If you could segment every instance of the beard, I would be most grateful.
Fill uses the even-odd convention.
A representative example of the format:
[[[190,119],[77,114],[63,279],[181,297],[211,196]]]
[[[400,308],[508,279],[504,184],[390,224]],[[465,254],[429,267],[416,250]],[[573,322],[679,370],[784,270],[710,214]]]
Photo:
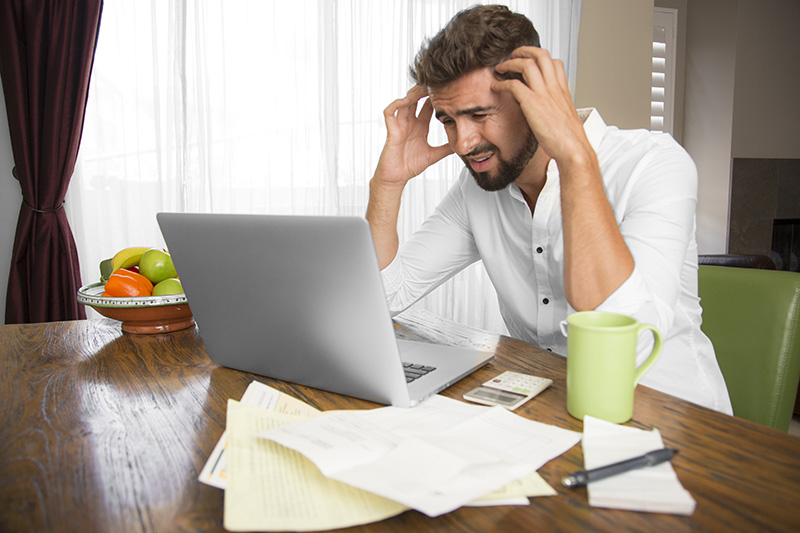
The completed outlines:
[[[500,157],[499,150],[496,146],[488,142],[480,145],[465,156],[461,156],[467,168],[481,188],[490,192],[496,192],[504,189],[519,177],[538,149],[538,142],[532,131],[529,130],[522,146],[512,158],[507,160]],[[490,152],[498,158],[498,167],[495,174],[488,172],[476,172],[468,162],[469,156]]]

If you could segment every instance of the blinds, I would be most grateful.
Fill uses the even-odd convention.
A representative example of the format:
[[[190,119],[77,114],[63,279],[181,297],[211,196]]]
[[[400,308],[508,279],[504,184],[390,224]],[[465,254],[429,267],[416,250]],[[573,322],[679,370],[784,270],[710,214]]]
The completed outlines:
[[[677,11],[672,9],[655,8],[654,13],[651,96],[651,112],[650,127],[651,131],[673,133],[674,82],[675,72],[675,54]]]

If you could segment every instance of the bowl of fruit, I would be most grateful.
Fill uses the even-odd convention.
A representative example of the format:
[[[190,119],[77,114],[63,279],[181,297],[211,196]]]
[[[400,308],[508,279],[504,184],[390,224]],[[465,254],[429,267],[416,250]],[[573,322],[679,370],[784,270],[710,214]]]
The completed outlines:
[[[168,251],[146,247],[129,247],[120,251],[111,258],[100,262],[100,281],[80,288],[77,297],[79,303],[90,306],[101,315],[122,322],[122,332],[144,334],[165,333],[184,329],[194,326],[194,319]]]

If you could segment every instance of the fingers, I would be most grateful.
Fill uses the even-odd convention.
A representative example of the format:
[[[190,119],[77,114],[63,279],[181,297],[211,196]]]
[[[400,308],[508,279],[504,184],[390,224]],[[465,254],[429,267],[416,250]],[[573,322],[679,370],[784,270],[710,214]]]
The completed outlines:
[[[417,85],[410,89],[405,97],[397,99],[384,109],[384,117],[387,128],[390,134],[398,134],[403,130],[410,131],[422,125],[427,128],[431,120],[433,113],[433,107],[430,100],[426,100],[423,105],[418,114],[417,111],[419,101],[427,96],[427,88]]]
[[[525,93],[530,91],[530,87],[518,79],[511,79],[507,80],[495,80],[492,84],[491,89],[496,92],[506,91],[511,93],[518,102],[521,102],[525,95]]]
[[[515,50],[512,54],[512,58],[498,65],[495,70],[500,74],[513,73],[519,74],[524,82],[515,79],[499,80],[493,83],[492,89],[496,91],[509,91],[521,105],[524,100],[535,96],[553,98],[565,105],[572,102],[563,62],[552,59],[547,51],[534,47],[523,47]]]
[[[518,48],[512,52],[511,59],[505,61],[496,67],[496,71],[501,74],[512,72],[522,75],[527,85],[534,89],[540,89],[545,85],[557,84],[561,86],[563,81],[563,87],[566,87],[566,78],[563,63],[559,60],[552,59],[547,50],[529,46]]]
[[[384,118],[387,129],[390,135],[398,132],[402,124],[408,121],[409,109],[409,101],[408,96],[394,101],[383,110]]]
[[[403,99],[399,99],[394,101],[388,106],[384,110],[384,119],[387,129],[387,133],[391,136],[397,133],[397,120],[396,113],[398,109],[403,103]]]
[[[564,92],[569,93],[569,87],[564,65],[561,60],[555,60],[556,72],[557,80],[559,84],[562,88]]]
[[[539,90],[543,89],[546,84],[544,74],[535,61],[529,58],[513,58],[505,61],[496,67],[496,70],[499,74],[514,73],[521,75],[526,85],[532,89]]]
[[[531,46],[522,46],[512,51],[511,56],[513,58],[530,57],[534,57],[538,55],[545,55],[549,57],[549,52],[545,49],[539,47]]]
[[[419,101],[422,97],[427,96],[427,88],[423,86],[419,85],[415,85],[408,91],[407,96],[408,97],[415,99],[415,101]]]
[[[427,89],[418,85],[411,88],[405,97],[395,100],[384,109],[384,115],[387,119],[391,116],[396,116],[401,119],[407,119],[411,117],[416,117],[416,112],[417,104],[423,97],[427,96]]]

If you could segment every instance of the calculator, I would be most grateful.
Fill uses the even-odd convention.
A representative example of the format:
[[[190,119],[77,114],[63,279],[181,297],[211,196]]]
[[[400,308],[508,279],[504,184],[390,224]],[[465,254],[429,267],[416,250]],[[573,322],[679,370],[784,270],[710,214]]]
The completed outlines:
[[[493,406],[498,405],[510,410],[514,410],[546,389],[552,384],[552,380],[547,378],[507,371],[488,381],[476,388],[463,395],[463,399],[476,403]]]

